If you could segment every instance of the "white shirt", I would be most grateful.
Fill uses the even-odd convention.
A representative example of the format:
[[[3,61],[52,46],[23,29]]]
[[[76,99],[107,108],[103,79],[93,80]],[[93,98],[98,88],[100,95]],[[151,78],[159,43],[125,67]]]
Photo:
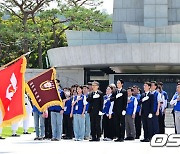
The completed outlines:
[[[166,100],[164,95],[162,94],[164,93],[160,93],[162,102],[164,103],[162,104],[161,105],[161,110],[163,113],[165,109],[167,106],[167,100]]]
[[[161,94],[158,92],[157,100],[158,102],[162,102]],[[157,91],[155,90],[151,93],[153,94]]]
[[[174,100],[174,98],[176,94],[172,97],[172,98],[170,102],[170,105],[176,105],[177,103],[177,99]]]
[[[146,97],[148,95],[150,91],[146,92],[145,91]]]
[[[121,88],[116,91],[121,91],[123,89]]]
[[[87,99],[86,101],[87,97],[88,96],[84,95],[83,104],[86,105],[88,104]]]

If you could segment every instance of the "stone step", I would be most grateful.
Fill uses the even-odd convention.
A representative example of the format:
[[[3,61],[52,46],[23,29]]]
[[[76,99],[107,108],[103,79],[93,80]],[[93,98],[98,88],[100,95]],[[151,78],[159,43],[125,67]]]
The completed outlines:
[[[165,126],[168,128],[174,128],[174,120],[172,112],[172,108],[168,108],[166,109],[165,120]]]

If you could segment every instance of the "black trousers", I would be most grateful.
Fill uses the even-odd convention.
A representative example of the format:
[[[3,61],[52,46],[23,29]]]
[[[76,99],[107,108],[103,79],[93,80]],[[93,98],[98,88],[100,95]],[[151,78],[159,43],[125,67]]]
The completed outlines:
[[[101,120],[101,116],[98,116],[100,115],[90,113],[90,119],[91,127],[91,131],[92,139],[99,139],[101,136],[101,129],[100,124]]]
[[[68,115],[64,114],[63,117],[64,131],[64,132],[66,136],[67,137],[72,138],[73,136],[73,121],[72,123],[73,118],[70,118],[70,115]]]
[[[158,118],[159,124],[159,134],[165,134],[165,114],[160,113]]]
[[[124,116],[120,114],[114,114],[114,119],[115,133],[117,138],[120,139],[124,139],[125,135],[125,116]]]
[[[51,121],[51,111],[48,111],[48,118],[45,118],[45,138],[52,138],[52,134]]]
[[[158,134],[159,134],[159,116],[155,116],[157,115],[154,113],[152,118],[153,126],[152,124],[153,128],[153,135]]]
[[[135,126],[136,132],[136,136],[138,139],[141,135],[141,130],[142,126],[141,121],[141,117],[138,112],[137,114],[136,112],[135,121]]]
[[[153,128],[152,123],[153,125],[152,117],[151,119],[147,117],[149,116],[143,116],[142,114],[142,119],[144,134],[144,139],[151,139],[153,136]]]
[[[108,138],[113,139],[114,135],[114,131],[113,126],[114,125],[113,114],[111,119],[108,119],[110,118],[106,116],[108,115],[104,115],[103,118],[103,122],[104,134],[104,138]]]

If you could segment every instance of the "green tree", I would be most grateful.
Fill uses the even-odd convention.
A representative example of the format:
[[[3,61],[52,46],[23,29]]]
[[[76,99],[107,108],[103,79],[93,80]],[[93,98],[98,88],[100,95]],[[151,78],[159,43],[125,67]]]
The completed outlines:
[[[96,7],[97,5],[101,4],[99,0],[95,1],[99,3],[92,3],[95,5],[90,5],[94,0],[78,0],[70,1],[66,0],[62,2],[58,1],[58,5],[57,9],[45,10],[44,9],[49,3],[49,1],[41,0],[34,1],[24,0],[18,2],[19,7],[18,8],[15,0],[7,0],[3,5],[1,1],[2,10],[9,10],[10,16],[6,21],[3,16],[8,14],[3,12],[0,13],[0,59],[1,59],[0,63],[1,65],[6,63],[25,53],[30,50],[33,51],[30,55],[28,59],[28,66],[31,68],[46,68],[46,63],[45,59],[47,50],[53,48],[67,46],[67,42],[65,33],[65,30],[79,30],[102,31],[111,31],[112,23],[112,18],[107,14],[97,10]],[[87,5],[91,6],[90,8],[86,8]],[[16,8],[17,11],[13,11],[15,6]],[[27,22],[23,22],[24,18],[26,18],[25,21]],[[38,7],[34,6],[38,5]],[[31,7],[28,9],[26,8]],[[28,11],[28,17],[27,13]]]

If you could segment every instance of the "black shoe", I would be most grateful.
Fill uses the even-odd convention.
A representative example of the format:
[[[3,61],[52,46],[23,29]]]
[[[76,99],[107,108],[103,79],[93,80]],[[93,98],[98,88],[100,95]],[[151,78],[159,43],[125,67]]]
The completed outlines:
[[[32,134],[28,132],[27,132],[23,132],[23,134]]]
[[[129,140],[130,141],[134,140],[134,137],[128,137],[126,138],[125,139],[125,140]]]
[[[4,138],[0,136],[0,139],[6,139]]]
[[[72,137],[65,137],[62,139],[67,140],[72,140]]]
[[[146,139],[140,140],[142,142],[150,142],[150,141],[147,137]]]
[[[97,139],[96,138],[92,138],[92,139],[88,141],[93,142],[97,141]]]
[[[100,140],[100,138],[97,138],[96,141],[99,142]]]
[[[140,139],[140,137],[136,137],[135,139]]]
[[[123,140],[130,140],[131,138],[132,137],[127,137]]]
[[[12,137],[20,137],[20,135],[14,134],[13,133]]]
[[[123,138],[119,138],[113,141],[117,142],[124,142],[124,139]]]
[[[39,140],[39,137],[35,137],[37,138],[34,138],[34,140]]]
[[[38,140],[45,140],[45,137],[39,137]]]
[[[51,141],[56,141],[56,139],[54,138],[52,138]]]

